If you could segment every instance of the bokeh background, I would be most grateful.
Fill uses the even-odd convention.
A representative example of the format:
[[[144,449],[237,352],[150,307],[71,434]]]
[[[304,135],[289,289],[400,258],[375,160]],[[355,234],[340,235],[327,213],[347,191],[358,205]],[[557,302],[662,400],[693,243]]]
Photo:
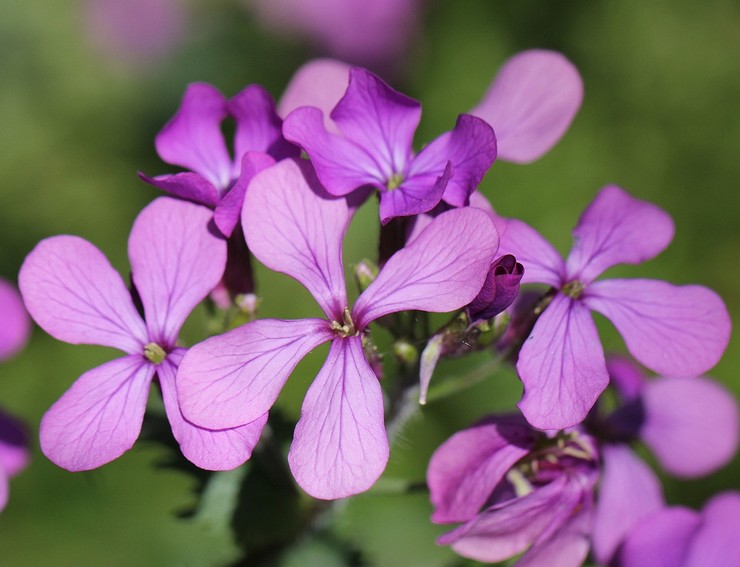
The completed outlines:
[[[614,270],[615,274],[708,285],[722,294],[735,320],[740,314],[740,68],[740,4],[731,0],[707,0],[703,2],[574,0],[567,2],[465,0],[408,2],[411,11],[386,21],[383,37],[398,38],[396,53],[385,55],[314,39],[259,16],[255,2],[240,0],[81,1],[3,0],[0,35],[0,276],[14,281],[24,257],[41,238],[60,233],[78,234],[98,245],[121,272],[127,274],[126,239],[135,214],[158,193],[138,180],[136,171],[158,174],[173,170],[157,159],[152,138],[175,111],[187,83],[206,80],[231,96],[250,83],[262,83],[277,99],[296,67],[309,58],[328,53],[371,65],[398,89],[422,101],[424,113],[416,141],[420,145],[453,126],[457,114],[474,107],[504,60],[521,50],[536,47],[560,50],[579,68],[585,83],[584,105],[563,140],[541,160],[528,166],[496,163],[481,186],[501,214],[525,219],[565,252],[570,246],[570,229],[600,187],[613,182],[669,211],[678,226],[672,247],[647,265]],[[196,503],[194,476],[167,465],[173,452],[157,443],[143,441],[119,460],[97,471],[73,474],[55,467],[39,452],[35,434],[42,414],[82,372],[111,358],[106,349],[59,344],[37,329],[26,351],[0,366],[0,405],[28,422],[34,443],[31,467],[12,481],[10,504],[0,516],[0,563],[10,566],[220,565],[233,556],[234,549],[219,522],[180,517]],[[283,565],[343,565],[333,550],[337,540],[358,549],[368,564],[389,567],[471,565],[433,542],[444,529],[427,522],[431,509],[423,490],[397,494],[395,483],[423,482],[426,463],[434,448],[456,430],[491,411],[511,409],[521,390],[511,370],[491,371],[484,381],[424,408],[397,438],[386,475],[374,490],[340,506],[331,541],[301,541],[282,561]],[[290,318],[316,314],[317,308],[299,285],[259,268],[262,315]],[[667,501],[698,507],[716,491],[740,487],[740,459],[710,477],[695,481],[666,480]],[[377,215],[370,204],[352,227],[345,255],[348,265],[374,253]],[[322,350],[301,365],[278,403],[288,418],[297,416],[302,395],[324,356]],[[736,333],[722,362],[710,373],[738,396],[740,392],[740,344]],[[491,360],[486,354],[441,365],[440,374],[463,376]],[[257,500],[243,513],[256,524],[280,523],[280,511]],[[339,30],[331,2],[317,2],[313,13]],[[599,320],[609,346],[624,349],[614,330]],[[203,315],[196,313],[185,336],[197,340]]]

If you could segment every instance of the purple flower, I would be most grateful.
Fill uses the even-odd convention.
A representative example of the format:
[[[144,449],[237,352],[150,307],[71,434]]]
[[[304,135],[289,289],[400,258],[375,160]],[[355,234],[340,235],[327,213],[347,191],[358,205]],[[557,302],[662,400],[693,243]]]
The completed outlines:
[[[15,288],[5,280],[0,279],[0,361],[8,358],[18,352],[26,343],[30,334],[30,321],[19,295]]]
[[[207,209],[192,203],[161,197],[145,208],[136,219],[129,240],[129,253],[134,283],[141,299],[145,316],[142,320],[123,281],[99,250],[87,241],[74,236],[57,236],[41,241],[25,260],[19,276],[20,288],[27,308],[37,323],[54,338],[74,344],[95,344],[124,350],[125,355],[84,373],[44,415],[40,428],[41,450],[58,466],[74,471],[96,468],[120,456],[132,446],[140,432],[150,384],[157,374],[168,419],[185,456],[200,467],[217,470],[236,467],[249,457],[266,421],[267,415],[256,416],[254,422],[241,427],[215,431],[196,427],[182,417],[176,399],[175,378],[178,365],[185,351],[176,344],[179,330],[192,309],[205,297],[221,278],[226,260],[226,243],[208,227],[212,216]]]
[[[331,112],[331,118],[342,134],[335,134],[327,130],[321,108],[302,107],[295,110],[284,120],[283,129],[285,137],[301,146],[309,155],[319,179],[329,193],[336,196],[346,195],[364,186],[374,187],[380,191],[380,219],[385,224],[394,217],[414,215],[432,210],[442,199],[454,206],[466,206],[470,196],[496,157],[496,140],[492,129],[483,120],[467,115],[460,115],[455,128],[434,140],[417,155],[412,152],[412,139],[421,116],[421,107],[419,103],[392,89],[372,73],[355,67],[350,72],[349,83],[345,94]]]
[[[451,311],[470,303],[481,287],[497,245],[495,229],[486,215],[471,208],[453,210],[440,216],[410,244],[393,256],[350,309],[346,293],[341,244],[352,213],[345,199],[325,195],[308,163],[285,160],[255,177],[246,196],[243,215],[246,240],[254,255],[269,268],[290,275],[304,285],[319,303],[327,319],[258,320],[194,346],[185,357],[178,378],[178,394],[183,413],[191,422],[213,429],[236,427],[257,419],[270,409],[295,366],[307,353],[322,343],[331,341],[328,358],[307,393],[288,458],[296,482],[314,497],[328,499],[344,497],[369,489],[385,468],[389,450],[383,415],[383,399],[380,385],[363,352],[363,336],[372,320],[400,310]]]
[[[459,555],[486,562],[499,562],[523,553],[516,564],[520,567],[545,565],[580,566],[589,552],[592,523],[594,489],[598,476],[598,455],[593,438],[575,430],[552,437],[533,429],[519,416],[495,416],[454,435],[438,448],[430,461],[427,478],[434,510],[432,520],[437,523],[465,522],[460,526],[439,538],[438,543],[451,546]]]
[[[9,494],[9,479],[22,471],[27,465],[30,459],[28,436],[26,429],[21,422],[0,410],[0,512],[6,506]]]
[[[740,491],[726,491],[712,498],[699,513],[683,507],[664,507],[645,517],[633,527],[619,551],[615,565],[622,567],[641,567],[647,565],[654,567],[734,567],[740,564],[740,542],[737,529],[740,524]]]
[[[511,255],[504,255],[494,261],[490,268],[484,285],[480,292],[468,307],[468,312],[472,321],[492,318],[505,310],[511,305],[518,294],[520,282],[524,272],[523,266]]]
[[[583,214],[574,232],[575,244],[566,262],[534,229],[517,220],[497,219],[497,226],[501,233],[501,254],[512,253],[525,267],[522,283],[542,283],[552,286],[557,292],[524,343],[519,355],[517,369],[526,390],[518,406],[532,425],[544,429],[565,428],[581,422],[609,382],[605,358],[590,309],[608,318],[622,335],[631,354],[641,363],[660,374],[673,377],[691,377],[701,374],[716,364],[727,346],[731,324],[724,303],[713,291],[697,285],[677,287],[661,281],[638,279],[618,279],[594,281],[605,270],[619,263],[637,264],[656,256],[668,245],[673,236],[673,222],[666,213],[654,205],[635,199],[616,186],[608,186],[602,190]]]

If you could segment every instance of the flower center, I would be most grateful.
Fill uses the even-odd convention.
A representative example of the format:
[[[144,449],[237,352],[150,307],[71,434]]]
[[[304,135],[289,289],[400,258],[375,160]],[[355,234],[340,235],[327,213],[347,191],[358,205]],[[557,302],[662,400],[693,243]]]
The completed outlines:
[[[389,177],[387,184],[387,189],[390,191],[394,190],[400,187],[404,180],[403,174],[399,173],[394,173]]]
[[[581,282],[577,280],[572,280],[564,285],[561,290],[563,294],[574,299],[580,298],[586,286]]]
[[[144,356],[151,362],[157,366],[163,362],[167,355],[166,351],[159,345],[156,343],[152,342],[145,345],[144,350]]]
[[[341,323],[337,321],[332,321],[330,328],[338,334],[342,338],[346,338],[350,336],[357,336],[359,333],[352,320],[349,308],[345,308],[343,312],[343,322]]]

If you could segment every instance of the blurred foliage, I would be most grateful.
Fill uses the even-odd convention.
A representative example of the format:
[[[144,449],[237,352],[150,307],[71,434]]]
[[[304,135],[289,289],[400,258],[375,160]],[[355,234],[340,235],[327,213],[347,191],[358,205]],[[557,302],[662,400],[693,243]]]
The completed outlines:
[[[421,144],[452,126],[457,114],[475,106],[503,61],[521,49],[539,47],[560,50],[577,65],[585,81],[585,104],[564,139],[546,156],[530,166],[496,163],[481,187],[502,214],[523,218],[566,252],[577,216],[601,186],[612,182],[665,208],[676,220],[676,237],[670,249],[647,265],[614,270],[621,275],[709,285],[724,297],[732,315],[740,314],[739,141],[737,55],[740,51],[740,5],[730,0],[691,3],[589,0],[562,2],[468,0],[464,2],[429,2],[424,5],[423,28],[413,49],[398,58],[395,72],[387,76],[394,86],[422,101],[425,110],[416,141]],[[189,12],[187,36],[169,59],[145,63],[112,61],[92,47],[83,15],[84,2],[56,3],[39,0],[6,0],[0,22],[0,127],[0,276],[14,280],[24,257],[41,238],[58,233],[74,233],[94,242],[123,274],[127,273],[126,238],[136,213],[158,193],[136,179],[137,170],[153,174],[171,171],[154,153],[153,137],[176,109],[187,82],[209,81],[231,96],[249,83],[262,83],[277,97],[295,69],[316,53],[256,26],[242,2],[225,0],[182,2]],[[142,440],[122,458],[94,472],[72,474],[53,466],[35,447],[31,467],[13,481],[9,506],[0,516],[0,556],[5,566],[219,565],[234,558],[234,541],[257,547],[260,534],[295,537],[295,548],[274,557],[285,566],[376,565],[386,567],[473,565],[433,542],[445,528],[428,523],[431,510],[425,490],[395,491],[422,483],[427,460],[439,442],[487,412],[511,409],[522,391],[513,372],[492,370],[490,378],[418,410],[395,442],[387,472],[371,492],[333,506],[320,518],[337,520],[332,531],[325,524],[293,525],[291,511],[309,506],[291,484],[275,502],[265,485],[277,481],[262,458],[250,470],[209,476],[202,502],[196,499],[202,481],[171,464],[173,448]],[[82,372],[111,358],[106,349],[58,344],[38,329],[25,353],[1,366],[0,401],[5,408],[25,419],[34,432],[43,413]],[[264,316],[294,318],[318,314],[318,308],[300,285],[260,267],[257,272]],[[666,482],[667,500],[699,507],[713,492],[738,486],[739,460],[705,480]],[[277,404],[288,424],[298,418],[303,394],[326,356],[320,348],[301,363]],[[374,254],[376,213],[372,205],[362,211],[350,231],[345,253],[347,266]],[[226,542],[220,507],[242,473],[255,488],[236,510],[237,526]],[[740,352],[737,335],[713,375],[740,396]],[[473,371],[487,360],[484,354],[471,360],[442,362],[437,378]],[[608,346],[624,348],[613,329],[599,320]],[[283,464],[290,428],[275,448]],[[185,337],[197,340],[197,326],[190,324]],[[391,348],[380,332],[378,343],[386,355]],[[314,530],[320,537],[305,540],[306,530]]]

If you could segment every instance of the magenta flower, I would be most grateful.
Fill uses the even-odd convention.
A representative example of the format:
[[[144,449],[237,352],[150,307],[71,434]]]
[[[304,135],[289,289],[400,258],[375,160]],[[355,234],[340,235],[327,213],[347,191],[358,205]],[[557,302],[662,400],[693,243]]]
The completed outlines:
[[[525,267],[522,283],[545,283],[557,290],[550,304],[539,318],[520,351],[517,369],[525,388],[519,407],[532,425],[545,429],[565,428],[581,422],[609,382],[603,350],[590,311],[594,310],[608,318],[622,335],[631,354],[645,366],[665,376],[690,377],[700,375],[716,364],[728,344],[731,324],[724,303],[713,291],[697,285],[677,287],[661,281],[638,279],[618,279],[594,281],[606,269],[620,263],[636,264],[657,256],[673,238],[673,222],[666,213],[654,205],[635,199],[616,186],[608,186],[602,190],[582,215],[574,232],[575,244],[566,262],[534,229],[517,220],[497,219],[497,226],[501,232],[501,254],[512,253]]]
[[[9,495],[9,479],[21,472],[28,464],[30,457],[28,435],[25,427],[20,421],[0,410],[0,512],[4,509],[7,503]]]
[[[439,538],[438,543],[451,546],[459,555],[486,562],[500,562],[522,553],[516,566],[557,565],[561,567],[580,566],[588,554],[592,524],[594,488],[598,477],[598,454],[593,438],[575,430],[553,438],[533,429],[518,415],[492,417],[454,435],[436,450],[429,464],[427,479],[434,511],[432,519],[435,523],[465,522],[460,526]]]
[[[368,489],[385,469],[389,450],[383,415],[383,398],[378,379],[364,356],[362,338],[372,320],[400,310],[451,311],[470,303],[481,287],[497,247],[495,228],[486,215],[471,208],[453,210],[440,216],[408,246],[390,258],[377,277],[350,308],[347,297],[342,258],[342,241],[352,214],[345,199],[329,197],[318,184],[308,163],[285,160],[255,177],[246,196],[243,214],[246,241],[256,257],[271,269],[290,275],[304,285],[319,303],[327,319],[258,320],[194,346],[184,358],[178,378],[179,401],[187,419],[204,427],[220,429],[239,426],[259,418],[270,409],[296,364],[317,345],[332,341],[327,359],[307,393],[288,458],[290,467],[299,485],[314,497],[328,499],[345,497]]]
[[[336,196],[344,196],[364,186],[375,187],[380,193],[380,219],[384,223],[397,216],[409,216],[429,211],[443,199],[454,207],[467,205],[470,196],[496,157],[496,140],[492,130],[483,120],[467,115],[460,115],[455,128],[434,140],[417,155],[412,153],[412,139],[421,116],[421,107],[419,103],[392,89],[372,73],[359,68],[352,68],[345,95],[331,112],[331,118],[342,134],[331,133],[327,128],[320,107],[304,107],[296,109],[284,120],[283,129],[285,137],[299,145],[308,153],[319,179],[329,193]]]
[[[496,259],[489,269],[483,288],[467,308],[471,321],[490,319],[504,311],[513,303],[519,292],[520,284],[524,271],[523,266],[511,255],[505,255]]]
[[[74,344],[94,344],[121,349],[126,355],[84,373],[44,415],[40,428],[40,447],[48,458],[61,467],[74,471],[96,468],[118,457],[131,447],[140,433],[150,385],[156,373],[173,433],[186,457],[200,467],[217,470],[236,467],[249,457],[266,421],[267,415],[256,416],[254,422],[236,428],[214,431],[194,426],[183,418],[177,405],[175,385],[177,367],[185,351],[176,344],[180,328],[191,311],[220,280],[226,261],[226,243],[210,228],[211,213],[200,205],[161,197],[145,208],[136,219],[129,240],[129,253],[134,283],[142,301],[145,319],[141,318],[123,281],[98,249],[85,240],[74,236],[56,236],[41,241],[25,260],[19,276],[20,287],[27,308],[37,323],[54,338]]]
[[[30,334],[30,321],[19,294],[11,284],[0,278],[0,360],[6,359],[18,352],[26,343]]]

